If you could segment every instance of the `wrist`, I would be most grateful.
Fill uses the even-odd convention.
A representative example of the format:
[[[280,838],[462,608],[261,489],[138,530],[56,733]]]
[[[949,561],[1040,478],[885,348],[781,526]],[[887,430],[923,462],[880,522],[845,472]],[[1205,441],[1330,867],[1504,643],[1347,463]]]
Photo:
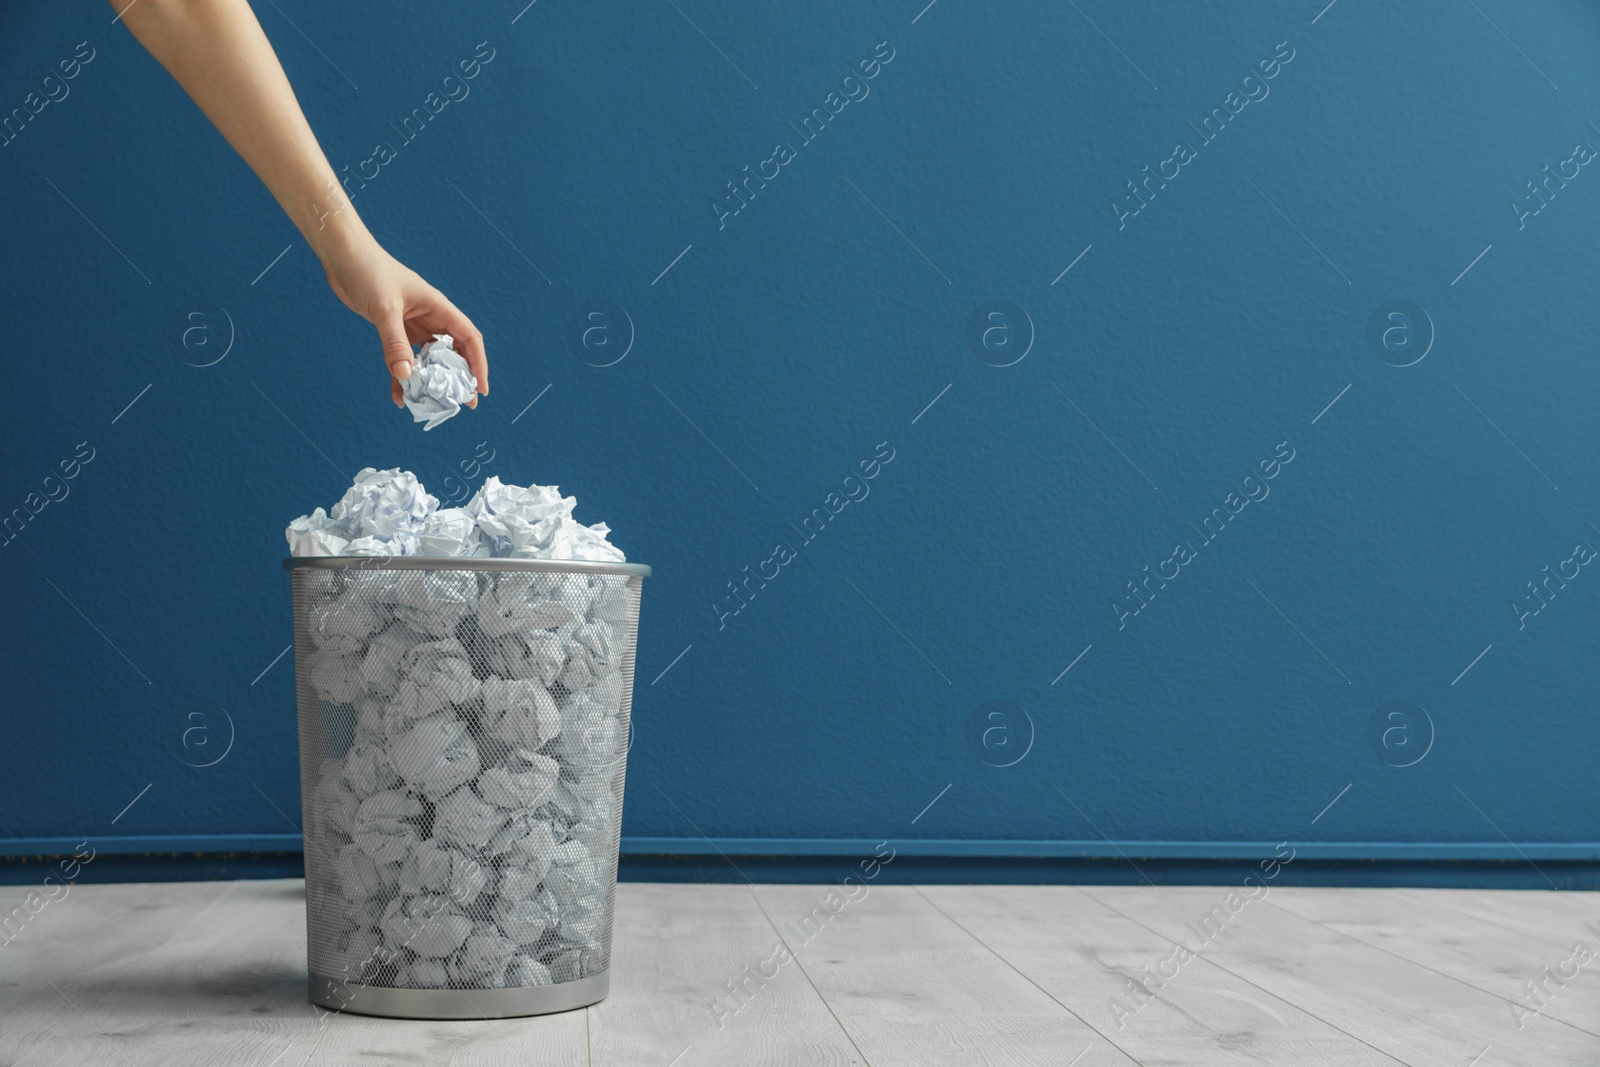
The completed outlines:
[[[376,243],[343,191],[334,186],[329,196],[313,199],[308,205],[301,229],[310,247],[325,266],[354,252],[365,251]]]

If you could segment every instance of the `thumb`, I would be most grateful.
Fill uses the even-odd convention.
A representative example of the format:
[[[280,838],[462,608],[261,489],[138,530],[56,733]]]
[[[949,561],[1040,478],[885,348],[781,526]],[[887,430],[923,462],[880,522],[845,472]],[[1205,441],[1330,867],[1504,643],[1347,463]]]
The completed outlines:
[[[413,351],[407,336],[402,315],[397,311],[379,314],[374,322],[379,334],[384,360],[393,378],[399,381],[406,381],[411,375],[413,364]]]

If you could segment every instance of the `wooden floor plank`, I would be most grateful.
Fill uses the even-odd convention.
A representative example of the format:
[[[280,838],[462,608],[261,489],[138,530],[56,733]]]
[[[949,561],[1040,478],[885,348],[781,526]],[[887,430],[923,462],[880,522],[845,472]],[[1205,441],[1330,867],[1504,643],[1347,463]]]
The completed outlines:
[[[1463,900],[1459,911],[1441,891],[1423,895],[1404,890],[1288,890],[1273,896],[1272,904],[1391,953],[1515,1003],[1522,1003],[1528,1013],[1543,1013],[1600,1037],[1600,938],[1561,910],[1543,907],[1527,911],[1525,901],[1498,901],[1491,919],[1471,917],[1472,902]],[[1585,963],[1575,948],[1586,944]],[[1535,916],[1549,922],[1529,922]]]
[[[821,998],[797,967],[772,956],[778,938],[748,885],[661,885],[626,883],[619,886],[612,964],[612,994],[591,1010],[593,1059],[595,1064],[663,1067],[682,1053],[677,1067],[717,1064],[783,1067],[796,1064],[845,1065],[862,1062]]]
[[[582,1067],[589,1064],[587,1020],[583,1009],[556,1014],[526,1018],[466,1021],[406,1021],[361,1016],[350,1013],[338,1014],[325,1022],[326,1032],[305,1067],[371,1067],[375,1064],[451,1065],[455,1067],[486,1067],[509,1064],[527,1064],[542,1067]]]
[[[1131,1066],[1136,1062],[945,917],[911,887],[851,886],[852,902],[827,886],[762,886],[756,892],[805,971],[872,1067],[924,1067],[929,1064],[1064,1065],[1081,1055],[1079,1067]]]
[[[1518,1029],[1510,999],[1489,994],[1277,907],[1267,898],[1230,911],[1225,903],[1226,887],[1134,887],[1086,887],[1085,893],[1163,935],[1202,950],[1209,960],[1265,990],[1408,1064],[1468,1064],[1489,1048],[1494,1051],[1493,1067],[1547,1067],[1551,1064],[1600,1062],[1600,1039],[1545,1015]],[[1206,914],[1221,934],[1196,933]]]
[[[1593,942],[1600,936],[1592,930],[1585,932],[1585,923],[1600,927],[1600,893],[1580,892],[1515,891],[1467,889],[1417,889],[1401,891],[1405,897],[1459,915],[1467,925],[1483,923],[1570,946],[1574,937],[1583,937]],[[1299,888],[1288,891],[1298,895]]]
[[[1203,953],[1187,960],[1175,952],[1174,943],[1119,915],[1072,886],[938,886],[921,890],[933,903],[1007,961],[1147,1067],[1208,1067],[1213,1064],[1259,1064],[1270,1067],[1291,1063],[1320,1067],[1395,1067],[1395,1059],[1212,964]]]
[[[98,987],[99,976],[111,969],[133,965],[190,926],[197,917],[232,892],[233,882],[198,882],[154,886],[134,883],[97,886],[73,885],[62,898],[41,908],[0,951],[0,1061],[21,1065],[111,1062],[130,1055],[160,1023],[123,1012],[124,999],[141,995],[137,986]],[[8,911],[34,890],[0,896]]]

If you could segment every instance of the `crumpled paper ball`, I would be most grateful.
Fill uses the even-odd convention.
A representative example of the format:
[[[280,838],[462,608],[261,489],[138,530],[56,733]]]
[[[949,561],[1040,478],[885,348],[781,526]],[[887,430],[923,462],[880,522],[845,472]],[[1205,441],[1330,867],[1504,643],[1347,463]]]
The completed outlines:
[[[622,751],[627,747],[622,725],[618,719],[607,716],[570,730],[564,729],[553,750],[563,763],[580,773],[592,773],[616,764]]]
[[[433,958],[448,957],[463,945],[473,928],[473,923],[455,903],[446,897],[424,894],[391,901],[378,925],[387,943],[394,949],[408,948],[419,956]]]
[[[556,904],[542,888],[530,896],[515,901],[502,897],[498,897],[492,911],[501,928],[509,938],[518,944],[531,944],[559,921]]]
[[[478,748],[467,734],[466,724],[453,717],[439,714],[421,719],[391,744],[389,754],[393,766],[415,791],[431,799],[441,798],[478,776],[480,765]]]
[[[401,862],[419,837],[416,826],[410,822],[422,814],[423,808],[420,800],[400,790],[388,790],[361,801],[352,824],[350,836],[355,844],[378,864]]]
[[[491,475],[464,508],[477,522],[481,532],[496,557],[515,556],[524,552],[533,558],[552,547],[555,530],[565,520],[569,522],[576,498],[563,498],[556,487],[534,486],[527,487],[507,486]]]
[[[482,542],[475,519],[462,507],[440,509],[427,516],[423,524],[419,542],[419,555],[439,557],[459,557],[490,556],[490,548]]]
[[[477,985],[489,988],[503,987],[506,969],[517,949],[517,944],[503,935],[494,922],[480,922],[475,924],[460,950],[447,964],[452,979],[461,985]]]
[[[436,805],[433,832],[435,839],[470,852],[482,849],[506,823],[507,815],[505,811],[490,804],[478,797],[469,786],[462,786],[440,801]]]
[[[565,982],[575,980],[583,974],[582,951],[575,947],[568,947],[551,954],[547,964],[555,982]]]
[[[333,521],[320,506],[309,515],[294,520],[286,530],[291,555],[296,557],[337,556],[345,553],[349,540],[338,533]]]
[[[398,663],[401,676],[391,710],[402,718],[409,719],[422,717],[438,711],[450,704],[463,702],[476,695],[481,684],[473,674],[465,651],[455,637],[414,645],[403,654]]]
[[[385,887],[384,880],[379,877],[377,866],[371,857],[356,844],[350,844],[341,848],[333,858],[333,865],[340,889],[346,899],[354,903],[361,903],[382,893]]]
[[[333,704],[345,704],[355,699],[362,693],[364,683],[359,671],[364,658],[357,655],[344,655],[331,652],[319,654],[312,658],[309,673],[310,681],[314,690],[321,699]]]
[[[347,594],[341,597],[314,607],[307,613],[307,629],[312,642],[320,651],[353,654],[362,651],[372,636],[385,627],[386,621],[369,599],[363,596]]]
[[[395,622],[372,640],[358,670],[359,678],[374,692],[383,695],[392,695],[399,686],[401,661],[424,639],[401,622]]]
[[[529,813],[521,813],[513,816],[493,837],[485,848],[485,853],[492,857],[499,857],[507,871],[520,870],[532,875],[536,883],[550,867],[557,841],[556,830],[548,819]],[[515,896],[516,882],[502,880],[501,897]]]
[[[347,752],[342,762],[343,779],[355,797],[362,801],[378,792],[391,789],[396,782],[397,775],[387,754],[380,746],[369,742],[357,742]]]
[[[530,573],[497,574],[491,589],[478,603],[477,618],[480,631],[487,636],[498,637],[508,633],[555,629],[574,618],[574,610],[561,600],[549,598],[559,586],[559,575]]]
[[[408,987],[426,989],[434,989],[445,988],[449,981],[449,975],[446,965],[442,960],[419,957],[408,966],[400,969],[395,980],[396,985],[403,988]]]
[[[475,609],[479,596],[478,577],[474,573],[448,570],[423,572],[419,581],[414,575],[391,571],[386,573],[404,579],[396,583],[393,590],[384,597],[395,617],[416,631],[435,637],[453,637],[458,623]]]
[[[429,893],[445,895],[463,908],[469,907],[480,895],[490,880],[490,871],[475,859],[460,851],[428,839],[415,845],[402,865],[398,877],[398,888],[405,894]]]
[[[556,702],[547,689],[536,680],[512,680],[492,678],[482,683],[484,710],[483,721],[489,734],[518,747],[537,749],[558,735],[561,729],[561,716]]]
[[[427,515],[437,510],[439,501],[426,491],[413,473],[396,468],[381,471],[368,467],[359,472],[353,484],[330,512],[330,528],[353,541],[371,537],[379,544],[395,543],[392,554],[414,554],[421,523]]]
[[[502,678],[517,680],[535,680],[545,687],[552,686],[566,663],[562,640],[551,632],[537,631],[529,634],[513,633],[488,643],[483,652],[489,669]]]
[[[476,519],[481,533],[495,557],[578,560],[621,562],[624,558],[621,551],[608,543],[609,529],[603,522],[590,527],[578,523],[571,517],[576,504],[576,497],[563,497],[556,486],[505,486],[492,475],[465,508]]]
[[[357,930],[350,934],[335,956],[333,972],[347,981],[363,981],[371,977],[377,968],[376,961],[379,949],[378,935],[368,930]]]
[[[559,633],[568,638],[565,646],[566,664],[558,679],[569,691],[575,692],[585,689],[608,674],[620,658],[620,651],[615,645],[613,629],[609,624],[584,622],[563,627]]]
[[[478,778],[477,791],[482,798],[498,807],[515,810],[535,807],[545,801],[553,791],[560,775],[560,766],[554,759],[525,749],[518,749],[515,756],[515,765],[511,767],[494,767],[483,772]]]
[[[416,422],[425,422],[424,431],[430,430],[459,413],[473,398],[478,383],[470,371],[464,357],[454,351],[451,335],[443,334],[421,347],[409,378],[401,383],[404,402]]]
[[[506,973],[505,979],[507,987],[521,987],[552,984],[553,978],[550,971],[545,964],[529,956],[521,955],[513,960]]]

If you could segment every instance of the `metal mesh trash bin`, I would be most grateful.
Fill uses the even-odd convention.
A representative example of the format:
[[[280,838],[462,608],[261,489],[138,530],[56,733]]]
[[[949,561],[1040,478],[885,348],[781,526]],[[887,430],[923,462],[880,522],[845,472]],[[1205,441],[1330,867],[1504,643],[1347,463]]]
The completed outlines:
[[[562,1011],[594,1003],[606,996],[640,592],[650,568],[636,564],[408,557],[290,558],[304,829],[310,1000],[333,1009],[407,1018],[488,1018]]]

